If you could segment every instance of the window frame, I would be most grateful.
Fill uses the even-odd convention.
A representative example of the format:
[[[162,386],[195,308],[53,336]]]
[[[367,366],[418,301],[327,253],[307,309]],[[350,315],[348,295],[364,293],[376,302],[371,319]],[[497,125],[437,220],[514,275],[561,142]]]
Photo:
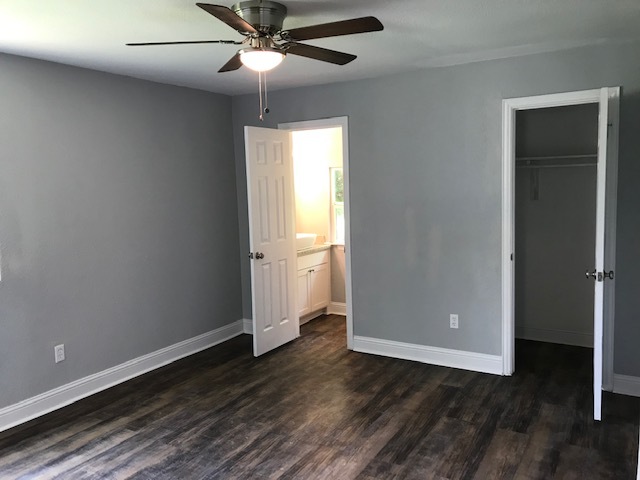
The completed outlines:
[[[338,245],[345,245],[346,230],[345,209],[344,195],[345,197],[344,178],[344,167],[329,167],[330,189],[330,224],[331,242]],[[336,178],[339,171],[342,178],[342,193],[343,201],[336,201]],[[341,209],[342,226],[340,229],[338,225],[338,209]],[[342,234],[340,239],[338,233],[340,230]]]

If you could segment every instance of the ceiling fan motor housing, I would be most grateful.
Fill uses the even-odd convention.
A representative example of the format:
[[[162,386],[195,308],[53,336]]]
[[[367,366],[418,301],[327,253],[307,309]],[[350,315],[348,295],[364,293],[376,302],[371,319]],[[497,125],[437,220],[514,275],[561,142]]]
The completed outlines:
[[[258,31],[269,35],[273,35],[282,30],[283,22],[287,13],[286,7],[278,2],[257,0],[241,1],[231,7],[236,14],[255,27]]]

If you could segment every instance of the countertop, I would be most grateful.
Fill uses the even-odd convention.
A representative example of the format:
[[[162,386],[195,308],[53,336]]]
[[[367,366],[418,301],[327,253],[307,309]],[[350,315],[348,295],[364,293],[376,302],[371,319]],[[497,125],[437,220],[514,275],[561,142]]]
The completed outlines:
[[[315,245],[310,248],[302,250],[297,251],[297,257],[299,257],[304,256],[323,251],[330,249],[333,245],[329,243],[319,245]]]

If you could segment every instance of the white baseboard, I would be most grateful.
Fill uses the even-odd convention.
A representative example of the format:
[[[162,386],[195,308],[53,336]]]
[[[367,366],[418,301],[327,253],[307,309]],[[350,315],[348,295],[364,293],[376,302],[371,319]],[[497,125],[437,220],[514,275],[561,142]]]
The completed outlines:
[[[243,333],[246,334],[252,335],[253,333],[253,323],[252,319],[243,319],[242,321],[243,329]]]
[[[593,348],[593,334],[575,332],[571,331],[560,330],[520,326],[515,326],[516,338],[545,342]]]
[[[614,374],[613,381],[613,392],[615,393],[633,396],[640,397],[640,377],[623,375],[619,374]]]
[[[328,305],[327,309],[327,313],[330,314],[335,314],[339,315],[346,316],[346,303],[338,302],[332,302]]]
[[[223,342],[243,333],[243,321],[239,320],[211,331],[136,358],[102,371],[74,381],[7,407],[0,409],[0,431],[6,430],[60,408],[155,369]]]
[[[353,351],[416,361],[431,364],[480,372],[502,375],[503,370],[502,357],[498,356],[471,352],[447,349],[365,337],[354,336]]]

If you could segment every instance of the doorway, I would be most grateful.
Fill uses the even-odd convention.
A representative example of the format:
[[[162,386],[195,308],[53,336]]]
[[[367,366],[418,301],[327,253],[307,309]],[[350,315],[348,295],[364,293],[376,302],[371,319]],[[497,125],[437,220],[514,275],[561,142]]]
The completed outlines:
[[[516,112],[515,227],[515,249],[518,253],[515,264],[515,336],[522,339],[593,348],[593,320],[594,298],[593,284],[585,279],[584,271],[592,267],[595,248],[598,120],[598,103],[524,110]]]
[[[303,323],[323,313],[343,315],[346,319],[347,348],[353,349],[353,311],[351,305],[351,277],[349,211],[348,117],[336,117],[327,119],[279,124],[277,128],[291,131],[294,168],[294,183],[296,203],[296,231],[298,236],[308,234],[315,235],[314,246],[304,248],[298,252],[298,289],[299,321]]]
[[[510,375],[515,371],[514,351],[515,347],[515,264],[519,258],[515,243],[516,145],[517,137],[516,118],[519,111],[577,105],[596,104],[598,111],[596,169],[595,243],[593,269],[594,288],[593,327],[593,389],[594,419],[601,420],[602,389],[608,387],[612,377],[613,355],[613,318],[614,290],[613,271],[615,263],[615,237],[618,125],[620,87],[582,91],[503,100],[503,181],[502,274],[502,307],[503,374]],[[532,181],[532,188],[537,189]]]

